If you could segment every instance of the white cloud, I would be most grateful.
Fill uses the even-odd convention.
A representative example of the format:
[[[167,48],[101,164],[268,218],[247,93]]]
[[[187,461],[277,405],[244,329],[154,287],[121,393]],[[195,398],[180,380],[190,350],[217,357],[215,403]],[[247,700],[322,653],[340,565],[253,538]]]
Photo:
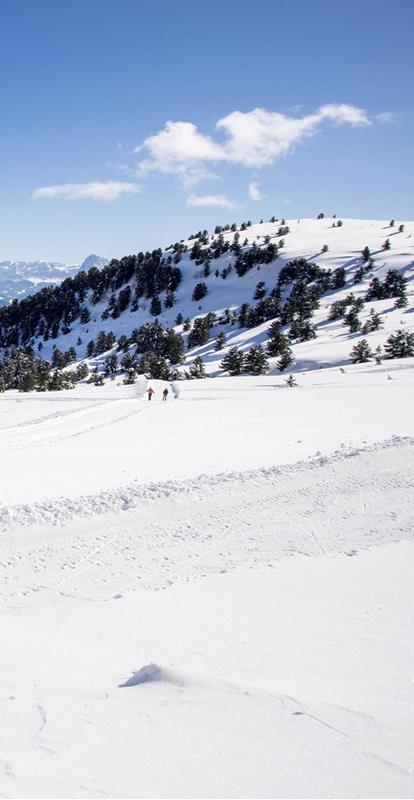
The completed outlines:
[[[258,183],[254,181],[252,181],[249,185],[249,190],[248,188],[250,198],[255,202],[262,200],[264,196],[261,191]]]
[[[144,151],[150,156],[139,163],[139,174],[145,175],[154,170],[166,173],[186,172],[201,162],[221,160],[221,146],[208,137],[198,132],[196,125],[190,122],[176,122],[168,121],[163,129],[156,134],[147,138],[142,145],[136,147],[134,152],[140,152]]]
[[[285,155],[300,141],[317,133],[326,122],[332,122],[338,125],[363,126],[371,125],[371,121],[365,110],[349,104],[326,104],[312,114],[300,116],[291,116],[258,108],[248,112],[235,111],[217,121],[216,129],[224,135],[224,142],[202,134],[192,122],[168,121],[162,130],[146,139],[134,152],[145,154],[138,166],[139,175],[144,176],[153,171],[169,174],[175,174],[188,182],[201,169],[201,177],[205,164],[228,162],[256,168],[272,164],[279,158]]]
[[[395,122],[395,115],[391,112],[383,112],[376,115],[375,118],[377,120],[381,123],[390,123]]]
[[[117,199],[124,194],[132,193],[134,194],[141,190],[137,183],[117,181],[95,182],[81,184],[67,184],[55,185],[37,188],[33,192],[32,197],[36,199],[52,199],[58,197],[63,197],[69,199],[91,199],[97,201],[109,202]]]
[[[220,194],[216,195],[198,195],[195,193],[193,193],[188,196],[187,201],[187,205],[192,207],[205,206],[210,206],[228,208],[234,208],[234,203],[224,195]]]

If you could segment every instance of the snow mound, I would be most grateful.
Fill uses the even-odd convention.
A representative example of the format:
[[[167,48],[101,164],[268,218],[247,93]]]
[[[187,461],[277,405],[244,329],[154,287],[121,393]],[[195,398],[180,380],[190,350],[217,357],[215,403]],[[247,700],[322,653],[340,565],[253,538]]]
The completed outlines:
[[[245,688],[224,680],[214,677],[195,674],[175,667],[165,667],[151,662],[133,673],[132,676],[123,683],[119,684],[119,688],[124,688],[142,685],[149,683],[160,683],[182,688],[196,688],[215,691],[222,691],[240,694],[248,694]]]

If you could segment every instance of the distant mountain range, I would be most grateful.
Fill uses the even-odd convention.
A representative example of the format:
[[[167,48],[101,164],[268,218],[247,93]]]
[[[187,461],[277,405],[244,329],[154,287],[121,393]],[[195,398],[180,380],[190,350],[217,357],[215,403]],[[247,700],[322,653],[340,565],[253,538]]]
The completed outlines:
[[[59,284],[68,277],[72,277],[81,270],[88,270],[94,266],[102,268],[109,263],[108,259],[92,254],[85,258],[81,265],[68,266],[58,262],[36,261],[32,262],[20,261],[0,261],[0,305],[8,305],[14,298],[19,300],[47,286]]]

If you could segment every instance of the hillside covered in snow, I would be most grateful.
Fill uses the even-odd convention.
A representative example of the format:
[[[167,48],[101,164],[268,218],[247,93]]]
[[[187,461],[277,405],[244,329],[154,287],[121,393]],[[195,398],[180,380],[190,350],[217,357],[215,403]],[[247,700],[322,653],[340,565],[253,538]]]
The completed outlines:
[[[0,309],[0,345],[6,354],[17,347],[24,354],[7,385],[19,389],[19,374],[30,371],[34,377],[26,381],[27,386],[45,388],[46,361],[57,371],[83,362],[79,374],[71,367],[72,378],[84,380],[89,370],[114,378],[118,373],[132,380],[140,374],[169,379],[245,373],[255,374],[320,368],[377,358],[410,355],[413,349],[412,282],[414,274],[414,222],[342,220],[320,216],[316,219],[284,220],[219,227],[211,234],[204,230],[167,248],[114,260],[101,269],[82,270],[55,288],[47,288],[13,306]],[[395,349],[386,344],[390,336],[398,336]],[[54,388],[60,388],[55,374]]]

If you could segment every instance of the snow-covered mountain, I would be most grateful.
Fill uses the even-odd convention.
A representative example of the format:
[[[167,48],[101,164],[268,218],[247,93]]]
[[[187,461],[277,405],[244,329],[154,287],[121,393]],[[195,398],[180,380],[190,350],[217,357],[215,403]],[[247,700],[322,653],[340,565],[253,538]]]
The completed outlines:
[[[202,356],[208,375],[224,374],[219,365],[231,346],[238,346],[243,352],[255,344],[266,345],[272,320],[277,314],[271,309],[271,298],[276,289],[280,290],[283,305],[299,280],[279,282],[281,271],[291,260],[298,259],[317,265],[319,280],[328,279],[310,319],[316,336],[303,341],[293,335],[290,342],[297,370],[348,363],[351,349],[363,337],[362,330],[373,309],[381,316],[381,326],[366,335],[373,350],[382,345],[391,333],[402,326],[407,330],[413,329],[414,223],[407,221],[367,220],[325,218],[320,219],[278,220],[242,226],[221,232],[192,237],[162,251],[135,256],[112,262],[102,273],[101,283],[89,288],[74,281],[72,297],[60,312],[60,322],[41,322],[44,314],[40,296],[35,320],[31,319],[31,345],[49,360],[55,348],[64,351],[75,347],[77,360],[86,358],[88,344],[102,332],[128,338],[135,329],[157,319],[166,329],[171,328],[183,335],[186,347],[185,358],[181,370],[187,369],[197,356]],[[393,293],[367,300],[372,281],[383,282],[389,270],[395,270],[407,283],[407,307],[396,307]],[[350,295],[358,306],[360,330],[352,333],[344,323],[344,313],[330,320],[331,303],[345,301]],[[197,346],[191,343],[188,332],[207,314],[212,314],[208,340]],[[173,269],[178,268],[181,277],[173,291],[162,287]],[[204,284],[204,297],[194,300],[195,285]],[[246,302],[249,306],[250,319],[243,323],[240,315]],[[339,269],[343,274],[342,285],[336,287],[334,277]],[[237,262],[251,257],[253,262],[241,270]],[[214,250],[220,238],[224,251],[214,258]],[[277,371],[277,358],[269,358],[270,371]],[[106,357],[102,351],[92,362],[99,365]],[[273,244],[277,247],[267,262],[265,256]],[[369,248],[370,258],[365,262],[362,255],[364,248]],[[217,348],[217,338],[224,335],[223,348]],[[236,237],[239,242],[238,255],[232,248]],[[290,329],[287,323],[283,328],[286,335]],[[311,292],[315,282],[306,284]],[[130,351],[136,352],[132,341]]]
[[[22,261],[0,261],[0,305],[5,305],[14,299],[21,299],[47,286],[60,284],[65,279],[74,275],[81,269],[89,269],[93,266],[101,268],[109,264],[108,260],[93,254],[86,257],[81,265],[69,266],[59,262],[37,261],[32,262]]]

